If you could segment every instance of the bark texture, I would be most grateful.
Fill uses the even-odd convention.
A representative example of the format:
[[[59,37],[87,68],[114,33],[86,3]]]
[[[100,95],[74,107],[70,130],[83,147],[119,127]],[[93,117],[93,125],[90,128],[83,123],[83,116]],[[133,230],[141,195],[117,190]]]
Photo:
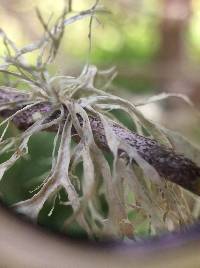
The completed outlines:
[[[178,154],[173,150],[160,145],[157,141],[137,134],[127,129],[116,123],[112,123],[113,132],[124,141],[135,148],[140,155],[150,164],[156,169],[159,174],[167,180],[177,184],[190,191],[200,196],[200,168],[192,161],[184,156],[185,155]],[[19,129],[24,130],[26,129],[34,123],[34,113],[45,113],[51,110],[51,104],[47,102],[37,105],[20,113],[13,118],[13,122]],[[0,105],[6,102],[13,102],[14,100],[18,100],[19,104],[11,109],[5,109],[0,111],[0,115],[5,118],[11,115],[19,109],[20,107],[20,102],[25,100],[28,98],[28,94],[23,94],[15,91],[5,90],[4,88],[0,88]],[[100,148],[105,150],[109,150],[106,140],[104,129],[100,119],[96,117],[90,116],[89,118],[95,141]],[[49,131],[56,131],[58,127],[47,129]],[[78,134],[74,133],[77,139],[78,138]]]

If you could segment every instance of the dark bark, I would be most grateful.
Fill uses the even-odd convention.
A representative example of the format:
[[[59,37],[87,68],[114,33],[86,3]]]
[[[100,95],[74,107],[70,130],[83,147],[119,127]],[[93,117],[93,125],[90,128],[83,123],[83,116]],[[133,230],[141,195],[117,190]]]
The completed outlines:
[[[178,154],[173,150],[161,145],[155,140],[139,135],[115,123],[112,123],[113,132],[124,141],[135,148],[140,155],[150,164],[156,169],[159,174],[167,180],[177,184],[194,193],[200,196],[200,169],[197,165],[187,158],[180,154]],[[33,114],[37,112],[44,113],[51,111],[51,104],[47,102],[37,105],[27,110],[22,112],[14,117],[13,122],[19,129],[24,130],[26,129],[34,123],[33,118]],[[107,144],[103,126],[100,119],[91,115],[89,118],[95,141],[100,148],[105,150],[109,150]],[[15,100],[19,100],[19,105],[22,100],[26,100],[28,95],[2,89],[0,89],[0,104],[6,101],[11,102]],[[0,111],[0,115],[5,118],[9,116],[19,109],[20,105],[12,110],[5,109],[7,110]],[[56,131],[58,127],[53,127],[47,131]]]

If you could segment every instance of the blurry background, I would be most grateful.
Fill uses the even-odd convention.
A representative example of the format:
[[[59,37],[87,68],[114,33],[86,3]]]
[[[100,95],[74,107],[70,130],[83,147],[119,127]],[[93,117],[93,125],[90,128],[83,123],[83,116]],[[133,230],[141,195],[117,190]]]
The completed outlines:
[[[114,93],[122,96],[134,102],[162,92],[179,93],[187,94],[199,109],[200,102],[200,0],[195,0],[104,0],[99,1],[112,13],[98,16],[99,21],[92,24],[92,49],[90,59],[91,63],[97,65],[100,70],[116,66],[118,74],[110,89]],[[60,13],[65,5],[65,0],[25,0],[0,0],[0,26],[18,46],[22,46],[39,38],[43,32],[34,8],[38,7],[46,20],[52,15],[54,20]],[[22,200],[32,195],[31,190],[41,182],[42,177],[38,177],[50,168],[52,144],[54,135],[47,133],[40,133],[30,143],[30,158],[18,162],[7,174],[0,184],[2,198],[9,204]],[[88,57],[89,41],[88,42],[89,19],[85,19],[67,27],[59,53],[52,71],[61,74],[78,75],[86,62]],[[178,99],[169,100],[143,107],[142,109],[146,116],[167,127],[180,132],[197,144],[200,142],[200,133],[199,122],[192,110]],[[49,202],[41,212],[39,221],[43,224],[59,230],[70,211],[66,209],[66,205],[58,204],[57,199],[55,203],[56,209],[51,213],[52,202]],[[71,9],[76,12],[91,7],[95,2],[87,0],[73,0]],[[1,55],[5,49],[1,42],[0,47]],[[61,198],[64,203],[66,198],[61,192]],[[30,56],[30,60],[34,62],[34,56]],[[78,230],[74,224],[74,234]],[[128,118],[122,119],[128,124]],[[0,84],[4,85],[2,80]]]

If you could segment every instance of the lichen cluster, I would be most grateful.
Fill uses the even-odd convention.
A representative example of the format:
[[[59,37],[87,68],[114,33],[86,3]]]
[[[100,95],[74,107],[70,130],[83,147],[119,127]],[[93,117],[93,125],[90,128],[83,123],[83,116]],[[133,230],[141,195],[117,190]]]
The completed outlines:
[[[65,206],[71,206],[73,210],[72,215],[66,219],[65,226],[66,230],[75,221],[82,227],[90,238],[99,237],[127,237],[132,238],[137,236],[137,227],[146,222],[146,228],[150,234],[156,234],[169,230],[173,230],[194,221],[194,217],[185,199],[181,188],[168,182],[158,173],[154,167],[139,154],[136,148],[123,140],[120,135],[116,135],[112,120],[118,121],[111,112],[116,109],[125,111],[132,119],[138,133],[155,139],[158,144],[171,148],[172,144],[167,133],[163,129],[144,117],[135,104],[111,94],[106,91],[115,75],[115,70],[100,71],[88,63],[84,67],[82,73],[77,77],[62,75],[55,75],[49,72],[49,66],[53,61],[57,53],[66,26],[80,19],[89,17],[90,32],[92,20],[98,13],[105,10],[95,4],[92,8],[66,19],[66,9],[51,28],[44,21],[39,11],[38,16],[44,28],[44,36],[38,41],[19,49],[15,45],[1,29],[1,34],[6,50],[0,72],[13,77],[17,83],[16,87],[5,86],[0,88],[15,94],[20,93],[19,97],[2,101],[0,111],[17,109],[10,116],[1,122],[0,126],[4,126],[0,141],[0,153],[12,152],[11,157],[0,164],[0,179],[2,179],[5,172],[19,159],[28,153],[28,143],[31,137],[40,131],[53,128],[57,131],[54,141],[52,156],[52,166],[48,175],[39,186],[31,198],[12,205],[16,210],[35,220],[46,201],[56,196],[62,188],[66,192],[68,199]],[[33,109],[43,103],[48,103],[48,109],[32,113],[30,121],[34,123],[16,137],[4,138],[10,123],[25,112]],[[94,135],[91,125],[91,117],[99,118],[105,135],[98,137],[99,141],[107,145],[110,152],[110,160],[105,156]],[[97,77],[107,77],[107,83],[101,89],[95,88],[95,81]],[[38,52],[34,66],[26,62],[26,53]],[[104,196],[108,207],[107,211],[103,211],[101,205],[100,194]],[[168,97],[163,95],[138,105],[143,105]],[[77,177],[77,167],[81,163],[83,167],[83,173]],[[133,213],[137,214],[137,218],[132,218]],[[26,90],[19,89],[23,86]],[[72,142],[76,139],[76,144]]]

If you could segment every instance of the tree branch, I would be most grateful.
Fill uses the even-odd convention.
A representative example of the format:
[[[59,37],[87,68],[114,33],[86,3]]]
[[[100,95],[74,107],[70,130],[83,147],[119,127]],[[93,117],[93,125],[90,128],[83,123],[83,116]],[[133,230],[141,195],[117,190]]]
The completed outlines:
[[[127,129],[116,123],[111,122],[112,129],[116,136],[117,136],[128,144],[134,147],[141,156],[156,169],[159,174],[167,180],[177,184],[190,191],[200,196],[200,168],[192,161],[180,154],[178,154],[173,150],[160,145],[157,141],[137,134]],[[36,105],[14,116],[12,121],[19,129],[24,130],[34,123],[34,113],[41,114],[51,111],[51,103],[45,102]],[[11,103],[17,100],[18,103],[13,109],[7,108],[0,110],[0,116],[6,118],[13,114],[22,107],[21,102],[28,100],[30,94],[22,93],[19,91],[9,90],[2,87],[0,90],[0,105],[6,102]],[[99,147],[105,150],[109,151],[103,126],[100,118],[91,116],[89,118],[95,141]],[[73,135],[76,140],[79,138],[77,133],[73,130]],[[54,127],[46,130],[51,131],[56,131],[58,127]],[[68,111],[65,111],[67,116]],[[80,121],[82,120],[80,116]]]

